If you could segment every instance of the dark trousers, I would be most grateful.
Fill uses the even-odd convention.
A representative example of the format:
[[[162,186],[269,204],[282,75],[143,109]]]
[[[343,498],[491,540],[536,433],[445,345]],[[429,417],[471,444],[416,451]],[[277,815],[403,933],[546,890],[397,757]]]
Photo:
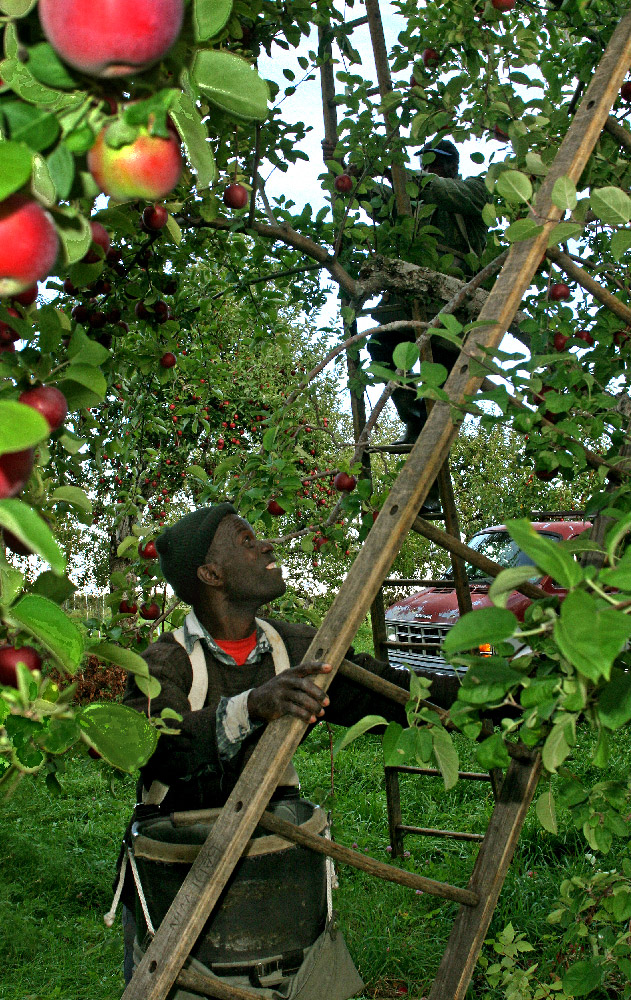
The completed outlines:
[[[398,386],[393,392],[391,397],[400,419],[413,430],[416,436],[421,432],[428,415],[424,400],[416,398],[416,390]],[[383,333],[370,338],[366,346],[372,360],[395,371],[393,360],[393,352],[398,344],[415,340],[408,331]],[[443,365],[450,372],[458,357],[457,353],[442,346],[432,340],[432,358],[434,362]],[[397,315],[395,319],[404,318]]]

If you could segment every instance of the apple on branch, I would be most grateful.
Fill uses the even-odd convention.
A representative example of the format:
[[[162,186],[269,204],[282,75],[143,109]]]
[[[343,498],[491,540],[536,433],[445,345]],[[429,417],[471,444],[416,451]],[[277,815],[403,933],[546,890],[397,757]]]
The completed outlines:
[[[37,202],[21,194],[14,194],[0,203],[0,296],[15,296],[30,288],[40,280],[44,280],[53,270],[59,247],[58,235],[51,215]]]
[[[19,648],[8,644],[0,646],[0,684],[17,687],[17,664],[21,662],[32,672],[40,669],[42,662],[41,656],[33,647],[23,646]]]
[[[34,450],[31,448],[23,450],[0,455],[0,499],[7,499],[15,496],[22,491],[31,474],[34,462]]]
[[[68,407],[66,398],[60,390],[53,386],[40,385],[26,390],[19,396],[18,401],[35,409],[47,420],[51,433],[59,429],[64,422],[68,412]]]
[[[249,197],[247,189],[241,184],[235,183],[229,185],[225,190],[223,197],[223,201],[226,206],[235,209],[243,209],[248,203]]]
[[[168,138],[152,135],[146,127],[140,127],[138,137],[132,142],[116,148],[107,145],[106,136],[111,125],[105,125],[87,155],[88,168],[94,180],[104,193],[120,201],[139,199],[152,200],[162,198],[169,194],[178,183],[182,169],[182,158],[179,140],[174,130],[170,127]]]
[[[39,16],[43,31],[52,47],[63,60],[75,69],[92,76],[108,78],[131,75],[146,70],[162,58],[170,49],[180,34],[184,12],[184,0],[82,0],[39,0]]]

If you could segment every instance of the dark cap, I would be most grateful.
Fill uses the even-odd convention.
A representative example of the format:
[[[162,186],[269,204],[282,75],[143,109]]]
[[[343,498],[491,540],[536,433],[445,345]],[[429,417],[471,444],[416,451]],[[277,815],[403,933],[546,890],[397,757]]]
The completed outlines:
[[[459,153],[457,148],[451,141],[442,139],[434,143],[429,143],[422,147],[418,155],[422,157],[426,153],[434,153],[444,165],[452,165],[457,169],[459,162]]]
[[[224,517],[231,514],[238,515],[236,508],[231,503],[222,503],[214,506],[201,508],[188,514],[166,529],[155,541],[163,574],[179,598],[189,604],[193,604],[199,593],[200,585],[197,576],[197,570],[204,563],[207,552],[212,542],[219,524]]]

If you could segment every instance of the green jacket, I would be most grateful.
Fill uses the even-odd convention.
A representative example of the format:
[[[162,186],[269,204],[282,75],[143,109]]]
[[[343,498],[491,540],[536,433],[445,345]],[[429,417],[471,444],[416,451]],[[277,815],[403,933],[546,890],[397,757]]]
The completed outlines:
[[[455,178],[445,178],[433,175],[423,184],[418,174],[419,194],[413,201],[413,208],[416,212],[416,230],[420,225],[429,223],[441,232],[443,238],[437,237],[438,241],[464,255],[472,251],[479,256],[486,246],[487,226],[483,220],[482,213],[484,206],[490,199],[483,177]],[[418,218],[418,210],[421,205],[436,205],[433,213],[426,220]]]

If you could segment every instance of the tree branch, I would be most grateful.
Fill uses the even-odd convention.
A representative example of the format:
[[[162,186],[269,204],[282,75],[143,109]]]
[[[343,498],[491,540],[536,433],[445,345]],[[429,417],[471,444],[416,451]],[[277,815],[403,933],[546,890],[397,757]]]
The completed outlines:
[[[597,282],[583,269],[574,263],[570,256],[555,248],[548,248],[547,253],[548,258],[553,261],[570,277],[627,324],[631,324],[631,309],[604,288]]]

